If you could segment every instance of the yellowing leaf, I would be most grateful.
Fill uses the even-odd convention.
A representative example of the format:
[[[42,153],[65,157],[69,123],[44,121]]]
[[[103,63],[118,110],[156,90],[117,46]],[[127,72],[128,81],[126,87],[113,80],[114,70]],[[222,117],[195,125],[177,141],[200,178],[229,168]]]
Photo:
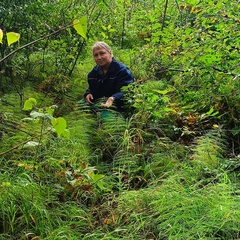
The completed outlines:
[[[203,10],[199,7],[192,7],[190,11],[190,13],[197,13],[202,11]]]
[[[18,33],[12,32],[10,32],[5,35],[7,35],[7,39],[8,45],[9,46],[14,43],[18,41],[20,38],[20,34]]]
[[[3,36],[3,32],[1,28],[0,30],[0,43],[2,43]]]
[[[36,223],[35,219],[31,213],[30,216],[33,222]],[[33,238],[32,237],[32,239],[33,239]]]
[[[3,187],[7,187],[11,186],[11,183],[9,182],[2,182],[0,186]]]
[[[83,16],[80,20],[76,19],[73,22],[73,26],[75,30],[76,30],[79,35],[86,39],[87,37],[86,38],[87,28],[87,20],[86,16]]]
[[[20,163],[19,162],[18,167],[22,167],[26,169],[34,169],[35,167],[33,165],[29,164]]]

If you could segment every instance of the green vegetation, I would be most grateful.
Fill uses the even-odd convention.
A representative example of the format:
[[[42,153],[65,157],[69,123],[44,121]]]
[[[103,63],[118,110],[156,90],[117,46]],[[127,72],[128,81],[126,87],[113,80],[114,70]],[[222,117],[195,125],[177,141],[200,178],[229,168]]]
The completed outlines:
[[[239,63],[240,29],[239,3],[235,1],[182,1],[114,0],[55,1],[12,1],[2,0],[0,9],[0,137],[0,240],[11,240],[110,239],[138,239],[225,239],[240,239],[240,118],[240,67]],[[112,46],[115,57],[130,67],[135,76],[135,82],[125,89],[125,111],[119,115],[113,108],[107,111],[98,106],[98,112],[94,114],[80,102],[87,85],[86,76],[94,64],[91,54],[91,46],[97,40],[107,41]]]

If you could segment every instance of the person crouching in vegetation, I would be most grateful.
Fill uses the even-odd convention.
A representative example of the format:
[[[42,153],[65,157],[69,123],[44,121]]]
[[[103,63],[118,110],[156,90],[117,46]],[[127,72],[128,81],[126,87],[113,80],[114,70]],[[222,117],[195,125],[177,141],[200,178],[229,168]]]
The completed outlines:
[[[112,50],[107,43],[98,41],[92,47],[92,51],[93,57],[97,65],[88,73],[88,88],[84,95],[85,102],[90,105],[92,105],[98,100],[102,98],[106,98],[106,102],[101,105],[107,108],[111,107],[114,103],[118,106],[122,105],[123,92],[121,92],[121,87],[126,86],[134,81],[134,77],[129,68],[122,63],[118,62],[113,56]]]

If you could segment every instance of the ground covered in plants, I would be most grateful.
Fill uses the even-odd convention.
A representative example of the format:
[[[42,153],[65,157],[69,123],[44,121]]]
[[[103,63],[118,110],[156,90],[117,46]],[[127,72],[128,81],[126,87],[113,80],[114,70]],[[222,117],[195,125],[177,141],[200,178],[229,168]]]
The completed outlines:
[[[240,117],[239,11],[240,7],[238,3],[226,1],[191,2],[127,1],[83,1],[78,3],[67,1],[57,4],[42,1],[32,4],[13,3],[15,7],[3,0],[2,7],[5,18],[0,17],[3,32],[8,31],[7,26],[14,25],[14,31],[21,33],[18,45],[7,45],[5,35],[1,38],[0,87],[0,240],[40,240],[119,239],[134,240],[145,239],[154,240],[174,239],[178,240],[195,239],[240,239]],[[135,77],[135,82],[122,90],[126,93],[123,112],[117,112],[115,108],[105,109],[101,107],[101,99],[96,105],[94,114],[81,100],[87,85],[86,76],[94,65],[91,54],[91,45],[97,40],[104,40],[112,47],[115,58],[129,66]],[[81,23],[81,27],[62,27],[72,19]],[[18,12],[18,18],[13,22],[12,14]],[[33,44],[43,33],[45,37]],[[32,44],[21,49],[19,45]],[[48,26],[44,24],[48,15]]]

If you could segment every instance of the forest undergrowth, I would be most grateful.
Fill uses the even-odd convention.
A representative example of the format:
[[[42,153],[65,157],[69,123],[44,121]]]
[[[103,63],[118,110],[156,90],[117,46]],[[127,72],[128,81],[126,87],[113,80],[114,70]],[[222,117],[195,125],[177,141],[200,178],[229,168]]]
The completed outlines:
[[[75,103],[75,110],[64,116],[67,122],[70,133],[70,138],[57,138],[56,133],[49,132],[50,126],[47,119],[26,120],[25,112],[15,110],[11,113],[8,105],[8,113],[1,122],[5,127],[2,132],[1,153],[1,232],[0,239],[123,239],[239,239],[239,157],[227,157],[228,146],[224,132],[217,128],[211,129],[189,141],[184,139],[180,140],[170,135],[166,136],[165,122],[151,122],[147,124],[139,119],[144,116],[136,114],[128,115],[117,114],[113,110],[107,115],[94,114],[88,111],[79,109],[79,103]],[[8,101],[15,99],[15,95],[8,95]],[[35,97],[41,99],[41,94]],[[14,146],[20,141],[20,146]],[[30,97],[33,92],[29,91]]]

